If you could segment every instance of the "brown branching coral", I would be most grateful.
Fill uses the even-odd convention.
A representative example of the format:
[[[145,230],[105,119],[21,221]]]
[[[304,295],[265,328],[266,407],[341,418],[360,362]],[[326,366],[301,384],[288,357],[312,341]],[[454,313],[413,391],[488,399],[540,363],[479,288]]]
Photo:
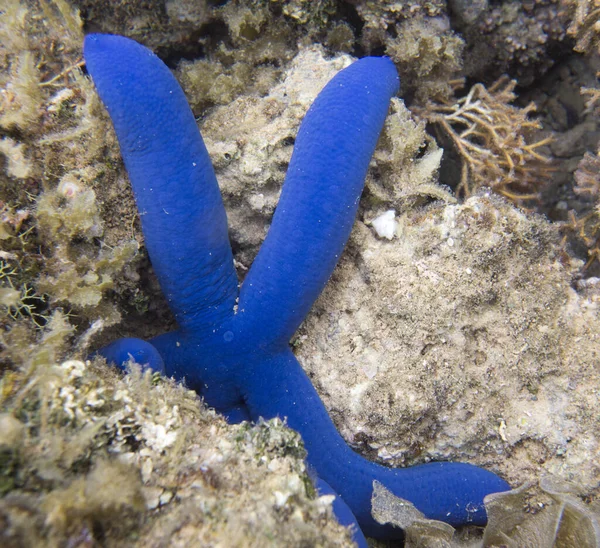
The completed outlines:
[[[597,199],[600,195],[600,156],[586,153],[580,163],[575,173],[575,182],[576,180],[575,192],[580,195],[586,196],[593,199]]]
[[[572,17],[570,25],[567,29],[567,33],[576,39],[575,51],[583,53],[591,53],[593,49],[600,51],[600,0],[562,0],[561,3],[565,5],[567,9],[572,11]]]
[[[600,111],[600,89],[592,87],[581,87],[581,94],[586,98],[585,103],[585,109],[584,113],[587,113],[596,111]],[[600,73],[596,73],[597,78],[600,78]]]
[[[580,198],[582,205],[577,211],[570,211],[568,222],[563,225],[563,229],[584,244],[588,251],[588,259],[583,269],[587,269],[595,263],[600,261],[600,148],[596,153],[586,152],[580,161],[573,175],[573,192]],[[600,89],[596,87],[582,87],[580,91],[585,100],[584,104],[585,108],[584,113],[597,117],[600,113]],[[600,77],[600,73],[596,73],[596,78]],[[598,13],[596,17],[600,16],[600,7]]]
[[[516,96],[514,92],[516,81],[503,77],[487,89],[482,83],[475,84],[465,96],[452,103],[428,103],[425,108],[418,111],[420,115],[441,129],[445,137],[449,138],[459,155],[461,162],[461,174],[456,193],[466,198],[482,187],[489,187],[518,204],[537,198],[539,189],[547,180],[551,171],[550,159],[537,150],[550,142],[550,137],[537,140],[531,137],[532,132],[541,128],[539,121],[529,117],[535,108],[533,103],[521,108],[511,105]]]
[[[593,205],[587,213],[577,216],[572,210],[567,228],[573,231],[588,249],[588,260],[586,264],[586,268],[592,265],[596,260],[600,261],[600,152],[595,155],[586,152],[574,174],[575,181],[574,192],[583,198],[588,199]]]

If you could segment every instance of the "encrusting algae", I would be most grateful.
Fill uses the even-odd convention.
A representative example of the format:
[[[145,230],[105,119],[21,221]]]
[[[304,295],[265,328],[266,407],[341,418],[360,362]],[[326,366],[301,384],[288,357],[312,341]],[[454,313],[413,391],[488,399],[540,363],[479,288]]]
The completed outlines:
[[[232,546],[264,546],[273,537],[294,545],[345,545],[350,535],[332,519],[329,497],[317,498],[305,487],[308,480],[302,459],[304,452],[299,436],[276,421],[255,425],[230,426],[200,403],[196,394],[171,381],[154,378],[134,367],[126,377],[102,364],[72,360],[51,367],[5,399],[1,416],[0,451],[3,457],[0,509],[3,545],[26,546],[40,545],[55,546],[101,537],[108,546],[126,542],[159,546],[163,541],[208,545],[225,541]],[[22,521],[23,512],[29,520]]]

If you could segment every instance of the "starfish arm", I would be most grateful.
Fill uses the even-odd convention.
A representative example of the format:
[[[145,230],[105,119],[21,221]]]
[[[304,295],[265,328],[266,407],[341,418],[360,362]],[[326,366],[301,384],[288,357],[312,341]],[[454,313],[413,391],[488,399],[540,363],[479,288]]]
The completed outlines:
[[[245,421],[252,422],[247,408],[245,404],[239,404],[221,412],[229,424],[238,424]]]
[[[290,350],[286,350],[273,356],[266,355],[252,363],[243,380],[243,396],[252,419],[278,417],[287,417],[288,425],[301,434],[308,454],[307,460],[319,476],[339,494],[354,514],[364,534],[377,538],[390,538],[402,536],[401,531],[388,525],[379,525],[371,516],[371,501],[373,481],[377,480],[398,497],[409,501],[428,518],[444,521],[454,526],[470,524],[483,525],[487,519],[482,499],[490,493],[509,490],[511,486],[494,474],[472,465],[461,463],[437,462],[401,469],[388,468],[366,460],[351,449],[337,431],[313,386]]]
[[[153,345],[141,339],[135,338],[123,338],[115,341],[99,350],[91,356],[99,355],[105,358],[107,362],[115,364],[122,369],[126,369],[127,363],[132,360],[136,363],[142,365],[144,369],[148,369],[163,374],[165,373],[165,366],[162,357]]]
[[[201,395],[205,403],[219,412],[245,421],[248,417],[237,385],[237,375],[245,361],[244,355],[235,353],[229,354],[220,352],[218,336],[216,342],[206,338],[200,338],[183,330],[177,330],[154,337],[150,341],[164,360],[165,366],[165,375],[183,383],[189,388]]]
[[[358,548],[368,548],[368,544],[364,535],[357,522],[356,518],[349,507],[334,489],[326,482],[322,478],[316,477],[315,486],[320,496],[327,495],[333,495],[335,498],[332,504],[333,511],[339,523],[346,527],[352,527],[352,537]]]
[[[136,338],[121,338],[91,354],[90,359],[100,354],[108,362],[126,371],[129,360],[142,365],[143,369],[149,369],[181,382],[201,395],[205,403],[222,414],[233,424],[251,420],[248,409],[242,399],[236,383],[236,373],[245,361],[244,356],[215,356],[206,340],[198,339],[181,330],[175,330],[155,337],[149,342]]]
[[[299,130],[284,186],[269,232],[241,288],[238,315],[243,325],[255,327],[255,339],[261,346],[272,341],[282,346],[287,344],[327,282],[348,239],[354,220],[368,167],[387,114],[391,97],[398,91],[399,83],[397,72],[391,59],[370,57],[359,60],[336,75],[320,93],[306,115]]]
[[[140,213],[146,245],[161,287],[180,326],[184,329],[205,328],[232,314],[237,294],[237,282],[227,231],[227,219],[210,159],[182,90],[168,68],[151,51],[132,40],[120,36],[92,34],[85,37],[84,52],[87,68],[112,119]]]

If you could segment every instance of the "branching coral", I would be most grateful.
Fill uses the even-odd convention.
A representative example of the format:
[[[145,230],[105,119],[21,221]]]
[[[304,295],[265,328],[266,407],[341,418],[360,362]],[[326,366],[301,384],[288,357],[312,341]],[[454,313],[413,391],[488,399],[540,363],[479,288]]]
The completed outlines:
[[[592,265],[596,260],[600,260],[600,152],[595,155],[586,152],[574,174],[575,183],[574,192],[588,201],[592,204],[589,210],[582,215],[577,215],[571,210],[567,228],[573,231],[585,245],[588,249],[588,260],[586,268]]]
[[[581,87],[581,94],[586,98],[585,103],[585,109],[584,113],[595,112],[596,114],[600,113],[600,89],[596,87]],[[600,71],[596,75],[597,78],[600,77]]]
[[[582,53],[592,53],[593,50],[600,51],[600,0],[561,0],[561,2],[567,10],[571,12],[571,22],[567,29],[567,33],[576,39],[575,50]]]
[[[441,128],[444,137],[450,140],[460,157],[461,171],[457,192],[464,197],[472,195],[478,188],[489,187],[518,204],[536,199],[540,188],[547,180],[551,171],[549,158],[537,150],[550,142],[550,138],[535,139],[531,134],[542,127],[538,121],[529,117],[536,108],[532,103],[523,108],[511,105],[516,96],[514,92],[516,81],[502,78],[488,88],[480,83],[474,85],[466,95],[452,103],[429,103],[418,112],[430,122]]]
[[[568,221],[564,226],[567,232],[571,232],[584,244],[588,251],[588,260],[585,265],[586,270],[600,259],[600,148],[597,148],[596,153],[586,152],[580,161],[573,175],[574,181],[573,191],[581,199],[583,207],[577,211],[570,211]],[[585,107],[584,114],[590,114],[597,117],[600,113],[600,89],[596,87],[582,87],[580,91],[585,100]],[[594,11],[597,20],[600,15],[600,3],[598,3],[599,8]],[[597,72],[596,77],[600,76]]]

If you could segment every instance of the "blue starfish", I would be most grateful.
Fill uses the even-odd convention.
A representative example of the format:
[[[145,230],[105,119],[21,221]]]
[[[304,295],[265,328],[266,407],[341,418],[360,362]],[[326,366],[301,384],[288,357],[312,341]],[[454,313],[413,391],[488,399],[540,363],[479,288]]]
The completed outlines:
[[[307,451],[307,460],[319,476],[318,485],[339,495],[334,511],[345,524],[356,520],[366,535],[383,538],[402,536],[401,530],[377,523],[370,514],[374,479],[396,495],[413,503],[427,517],[455,525],[486,523],[483,499],[489,493],[508,490],[510,485],[492,473],[468,464],[439,462],[395,470],[369,461],[354,452],[340,436],[315,390],[290,349],[289,341],[327,282],[343,250],[353,224],[370,159],[387,114],[390,98],[398,91],[399,79],[393,63],[387,58],[364,58],[337,74],[319,94],[300,127],[282,193],[267,236],[239,291],[228,235],[226,215],[210,160],[185,96],[168,68],[150,50],[122,36],[88,35],[84,47],[87,68],[112,119],[140,213],[147,249],[162,289],[180,329],[145,342],[138,339],[122,339],[99,351],[110,361],[123,365],[131,354],[155,370],[184,381],[204,397],[205,402],[227,416],[231,422],[280,416],[301,434]],[[355,540],[365,541],[358,532]]]

